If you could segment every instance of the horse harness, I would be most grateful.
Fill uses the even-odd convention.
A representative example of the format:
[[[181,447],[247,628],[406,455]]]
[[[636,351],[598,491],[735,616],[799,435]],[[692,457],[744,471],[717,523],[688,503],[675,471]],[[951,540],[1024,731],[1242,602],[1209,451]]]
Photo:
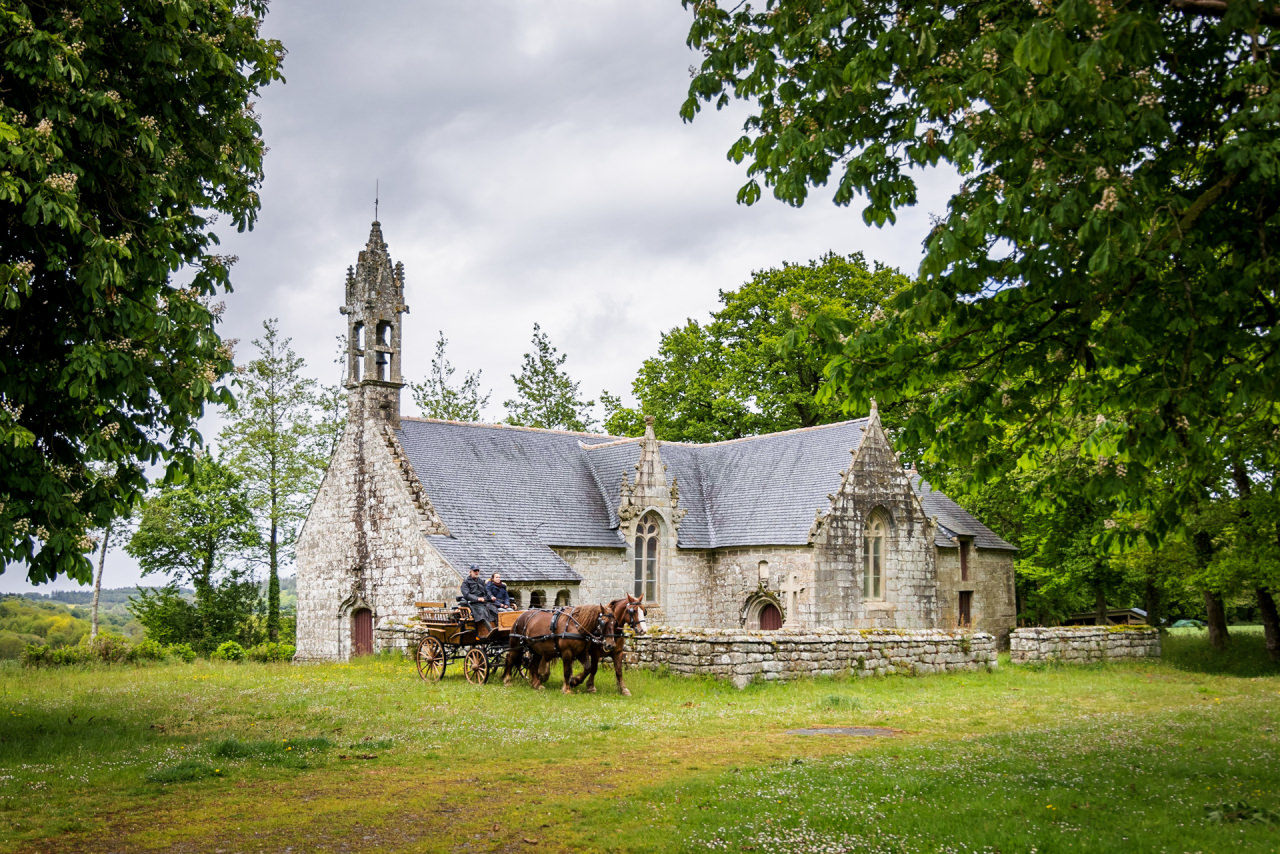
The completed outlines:
[[[583,640],[602,646],[607,638],[619,636],[616,630],[611,634],[607,633],[607,625],[611,620],[612,614],[607,619],[608,609],[602,607],[597,617],[594,633],[582,626],[572,614],[572,607],[558,607],[551,610],[552,616],[549,634],[537,636],[529,636],[512,633],[511,638],[521,642],[527,652],[532,653],[532,644],[549,640],[553,641],[556,652],[560,653],[560,641],[565,640]],[[581,631],[560,631],[561,618]],[[548,609],[536,609],[544,612]]]

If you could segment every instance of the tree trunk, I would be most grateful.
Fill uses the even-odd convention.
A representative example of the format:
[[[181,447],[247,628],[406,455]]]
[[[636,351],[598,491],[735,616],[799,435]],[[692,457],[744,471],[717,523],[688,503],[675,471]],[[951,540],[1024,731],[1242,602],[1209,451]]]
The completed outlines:
[[[1108,625],[1107,610],[1107,603],[1105,595],[1101,587],[1095,588],[1095,624],[1101,626]]]
[[[1209,639],[1212,647],[1219,650],[1225,649],[1229,641],[1224,604],[1220,595],[1216,592],[1206,589],[1202,593],[1205,605]],[[1195,531],[1192,536],[1192,544],[1196,559],[1197,569],[1204,570],[1209,566],[1213,558],[1214,548],[1212,538],[1207,531]]]
[[[1277,605],[1271,591],[1264,587],[1258,587],[1256,593],[1263,624],[1266,649],[1271,659],[1280,662],[1280,616],[1277,612]]]
[[[109,548],[109,542],[114,520],[106,525],[95,580],[91,612],[91,625],[90,640],[95,640],[99,632],[99,606],[101,585],[104,569],[106,555]]]
[[[1207,613],[1208,635],[1211,646],[1215,649],[1222,650],[1227,647],[1229,640],[1223,601],[1219,595],[1209,590],[1203,590],[1203,597]]]
[[[1161,613],[1162,607],[1161,592],[1152,572],[1148,572],[1144,581],[1144,608],[1147,613],[1146,620],[1148,626],[1159,627],[1162,617]]]
[[[278,525],[273,521],[271,527],[269,550],[269,575],[267,601],[267,630],[269,642],[276,643],[279,639],[280,615],[280,590],[278,572]]]

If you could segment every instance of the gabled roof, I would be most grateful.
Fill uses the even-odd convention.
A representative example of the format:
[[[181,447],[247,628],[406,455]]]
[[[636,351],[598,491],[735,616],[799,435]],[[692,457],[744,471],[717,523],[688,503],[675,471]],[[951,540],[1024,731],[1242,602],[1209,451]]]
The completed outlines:
[[[510,426],[403,418],[397,436],[433,505],[453,536],[430,536],[431,542],[459,572],[474,562],[489,571],[500,571],[510,581],[578,581],[581,577],[549,548],[624,548],[616,513],[624,471],[633,478],[642,440]],[[829,510],[829,494],[840,488],[840,472],[851,464],[851,451],[860,445],[868,419],[850,421],[711,444],[658,443],[669,481],[678,483],[680,507],[688,511],[679,528],[678,546],[694,549],[760,545],[806,545],[816,511]],[[971,535],[979,548],[1013,549],[954,502],[915,480],[926,514],[939,516],[938,546],[954,548],[953,533]]]

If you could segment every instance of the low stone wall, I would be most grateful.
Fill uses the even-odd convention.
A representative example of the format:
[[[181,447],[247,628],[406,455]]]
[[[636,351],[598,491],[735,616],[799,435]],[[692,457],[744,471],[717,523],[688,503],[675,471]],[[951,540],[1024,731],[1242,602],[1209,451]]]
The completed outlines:
[[[1094,626],[1016,628],[1010,635],[1011,662],[1017,664],[1055,661],[1077,663],[1130,659],[1160,658],[1161,652],[1159,632],[1153,628],[1141,628]]]
[[[926,674],[962,670],[994,669],[997,665],[996,638],[986,633],[963,634],[938,631],[783,630],[765,631],[668,629],[654,626],[648,634],[628,641],[627,665],[654,670],[664,666],[673,672],[690,675],[708,674],[731,681],[740,688],[754,680],[769,681],[853,673],[862,676],[896,674]]]

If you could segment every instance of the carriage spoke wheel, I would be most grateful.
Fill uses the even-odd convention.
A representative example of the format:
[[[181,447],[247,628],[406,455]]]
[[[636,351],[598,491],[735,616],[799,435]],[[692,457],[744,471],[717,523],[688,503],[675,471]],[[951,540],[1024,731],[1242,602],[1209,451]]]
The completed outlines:
[[[432,681],[437,681],[443,676],[447,663],[443,644],[436,638],[427,635],[420,643],[416,653],[416,662],[418,673],[423,680]]]
[[[463,672],[468,681],[477,684],[485,684],[490,676],[490,668],[487,656],[483,648],[473,646],[466,654],[463,664]]]

